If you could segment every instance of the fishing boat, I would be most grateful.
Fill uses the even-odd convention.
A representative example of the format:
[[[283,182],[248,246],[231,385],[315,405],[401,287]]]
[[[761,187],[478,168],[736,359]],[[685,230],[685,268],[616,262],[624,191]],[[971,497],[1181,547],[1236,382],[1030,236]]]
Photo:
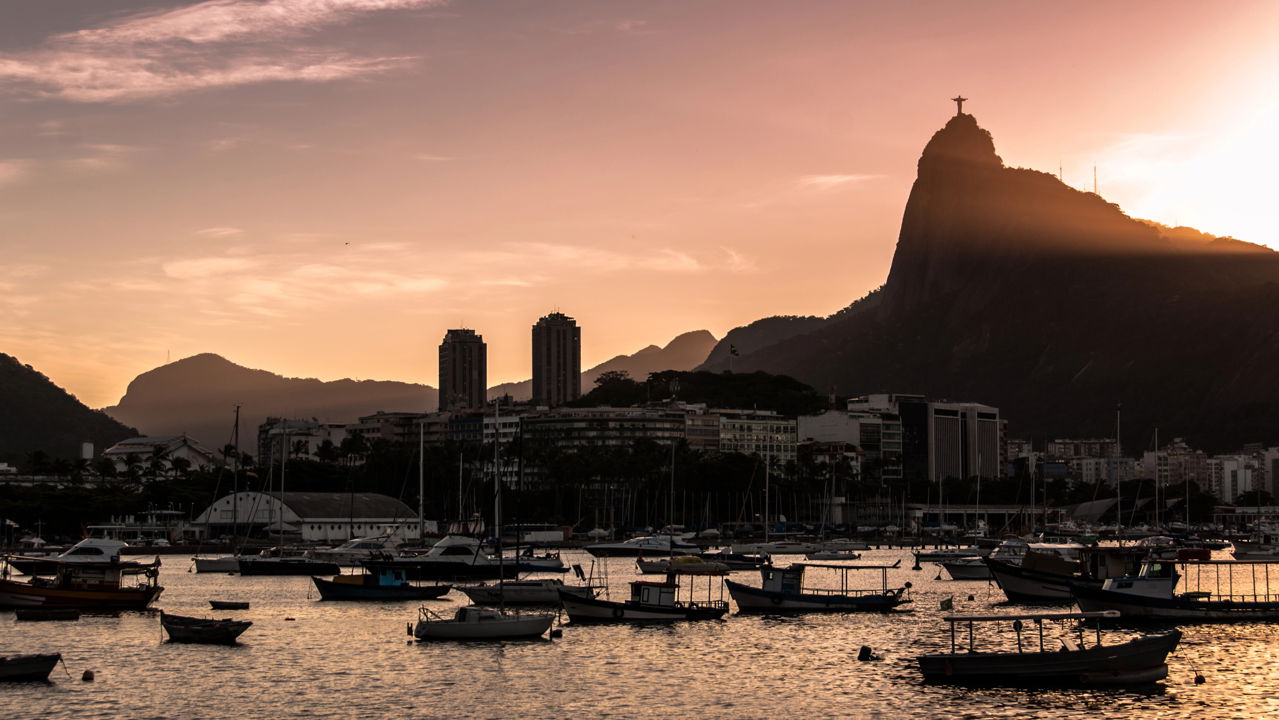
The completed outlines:
[[[456,588],[465,593],[473,605],[560,605],[560,592],[582,597],[595,597],[599,590],[593,586],[575,586],[565,584],[563,580],[556,578],[541,579],[508,580],[486,585],[460,586]]]
[[[5,556],[5,561],[17,572],[32,576],[53,576],[60,565],[68,563],[99,563],[119,561],[121,550],[128,546],[125,542],[96,537],[84,539],[57,556],[45,557],[18,555]]]
[[[341,571],[335,562],[307,558],[305,549],[284,547],[273,547],[262,550],[258,556],[240,556],[238,560],[238,571],[243,576],[279,576],[316,575],[337,575]]]
[[[322,600],[431,600],[438,599],[450,591],[452,585],[414,585],[409,582],[404,571],[396,568],[382,568],[358,574],[340,574],[328,579],[315,576],[311,578]]]
[[[425,608],[421,608],[418,620],[413,630],[414,637],[423,641],[451,640],[458,641],[537,639],[547,633],[554,621],[556,615],[549,613],[523,613],[476,606],[465,606],[457,610],[452,617],[441,617]]]
[[[74,608],[15,608],[15,617],[16,621],[74,621],[79,620],[81,612]]]
[[[35,681],[47,681],[49,674],[61,659],[60,652],[51,654],[36,654],[0,656],[0,681],[28,682]]]
[[[7,577],[7,571],[0,578],[0,607],[42,607],[77,608],[87,610],[141,610],[147,608],[164,591],[157,581],[160,562],[158,557],[151,563],[124,562],[92,563],[60,563],[53,578],[37,576],[24,583]],[[127,578],[143,577],[141,582],[130,585]]]
[[[171,642],[213,644],[234,644],[239,636],[254,623],[246,620],[196,618],[170,614],[162,611],[160,615],[160,621]]]
[[[1279,573],[1272,572],[1275,561],[1206,561],[1181,563],[1185,573],[1176,572],[1174,564],[1166,561],[1151,561],[1144,564],[1136,576],[1112,578],[1101,587],[1073,586],[1074,598],[1083,611],[1116,611],[1125,621],[1186,622],[1279,622]],[[1174,593],[1174,587],[1184,577],[1186,592]]]
[[[729,571],[729,566],[724,563],[711,560],[706,560],[699,556],[673,556],[671,557],[651,559],[637,558],[636,565],[638,570],[643,574],[659,574],[663,575],[673,572],[686,575],[723,575]]]
[[[1142,548],[1113,546],[1086,547],[1075,544],[1045,543],[1031,543],[1022,557],[1007,559],[993,555],[985,559],[992,576],[1009,601],[1021,603],[1068,603],[1073,599],[1072,587],[1078,585],[1100,587],[1104,580],[1111,577],[1134,574],[1146,555],[1146,550]]]
[[[594,557],[638,557],[642,555],[693,555],[700,552],[700,546],[683,541],[671,535],[633,537],[620,543],[602,543],[585,546],[585,550]]]
[[[705,600],[694,599],[694,581],[690,580],[688,599],[681,599],[677,572],[671,572],[664,581],[639,580],[630,582],[631,594],[628,600],[620,602],[597,598],[579,596],[560,590],[560,601],[570,620],[576,623],[638,623],[720,619],[729,611],[727,601],[710,599],[710,588],[708,584]]]
[[[234,601],[210,600],[209,602],[211,609],[218,610],[246,610],[250,608],[250,603],[247,601]]]
[[[740,613],[888,611],[911,600],[905,595],[911,586],[909,582],[894,590],[888,587],[888,571],[901,567],[899,561],[891,565],[842,565],[807,563],[796,563],[784,568],[766,567],[761,569],[762,587],[758,588],[729,580],[725,583]],[[834,588],[804,586],[805,573],[811,569],[826,569],[836,571],[840,584]],[[880,583],[878,588],[854,589],[850,587],[850,574],[855,571],[880,571]]]
[[[1080,612],[1019,615],[949,615],[942,618],[950,624],[950,652],[921,655],[916,658],[925,681],[934,683],[1034,687],[1080,686],[1137,687],[1151,685],[1167,677],[1166,657],[1178,646],[1182,634],[1179,630],[1143,637],[1112,645],[1102,645],[1100,620],[1119,618],[1116,612]],[[1017,651],[978,651],[975,642],[974,624],[1010,621],[1016,633]],[[1049,621],[1079,622],[1074,630],[1059,638],[1060,647],[1050,647],[1045,639],[1044,626]],[[1022,633],[1026,621],[1033,623],[1039,640],[1026,648]],[[1087,647],[1082,620],[1097,622],[1093,644]],[[957,627],[960,623],[967,626],[967,647],[963,649]]]

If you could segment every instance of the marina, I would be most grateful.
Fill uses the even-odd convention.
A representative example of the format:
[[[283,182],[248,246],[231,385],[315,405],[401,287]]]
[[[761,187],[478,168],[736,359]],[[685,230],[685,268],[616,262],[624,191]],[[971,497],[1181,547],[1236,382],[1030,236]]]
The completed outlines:
[[[165,570],[160,578],[167,589],[158,607],[185,616],[205,616],[210,597],[235,598],[251,605],[233,617],[255,623],[233,648],[161,642],[156,611],[82,616],[71,638],[62,623],[26,623],[15,629],[12,612],[0,611],[10,655],[61,652],[74,676],[89,668],[99,675],[95,683],[70,682],[53,675],[54,686],[12,686],[6,696],[42,718],[74,718],[97,715],[163,717],[178,703],[191,715],[343,718],[412,713],[422,717],[473,717],[476,693],[486,697],[485,717],[503,717],[537,707],[544,715],[657,718],[674,712],[701,717],[870,717],[893,714],[902,705],[957,708],[980,717],[1024,717],[1027,706],[1060,718],[1094,718],[1100,702],[1136,719],[1192,717],[1205,706],[1224,716],[1264,717],[1266,708],[1279,709],[1264,687],[1279,680],[1267,658],[1279,636],[1279,624],[1188,625],[1158,692],[1117,690],[966,689],[923,683],[915,657],[950,650],[940,603],[952,599],[956,612],[989,614],[1034,611],[1030,606],[1007,606],[997,586],[934,579],[931,573],[911,573],[912,612],[782,615],[729,613],[723,621],[646,624],[575,624],[557,620],[563,636],[553,639],[487,642],[406,642],[405,625],[416,621],[417,602],[321,603],[308,577],[244,577]],[[611,596],[625,598],[636,575],[633,558],[606,559]],[[678,667],[684,682],[691,667],[706,693],[670,695],[670,673]],[[902,548],[865,551],[866,562],[909,565],[912,556]],[[438,615],[449,618],[469,601],[458,591],[428,605]],[[857,663],[857,648],[870,645],[882,662]],[[1108,646],[1135,636],[1120,628],[1105,638]],[[582,551],[565,551],[566,562],[590,562]],[[440,667],[468,667],[468,673],[439,673]],[[1193,683],[1196,670],[1208,678],[1203,685]],[[202,664],[200,674],[186,671],[192,663]],[[782,565],[802,556],[783,556]],[[180,558],[169,567],[187,567]]]

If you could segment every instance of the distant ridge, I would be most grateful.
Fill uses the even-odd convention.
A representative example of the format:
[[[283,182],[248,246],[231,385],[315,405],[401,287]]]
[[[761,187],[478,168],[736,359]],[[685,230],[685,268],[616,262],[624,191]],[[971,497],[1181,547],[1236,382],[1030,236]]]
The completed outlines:
[[[625,371],[635,380],[645,380],[650,373],[666,370],[690,370],[701,364],[716,345],[716,338],[708,330],[698,330],[684,333],[674,338],[664,347],[650,345],[630,355],[619,355],[587,370],[582,373],[582,393],[589,392],[598,377],[606,372]],[[532,384],[530,380],[514,383],[505,383],[489,388],[488,397],[492,399],[509,394],[515,401],[528,401],[532,394]]]
[[[1127,453],[1148,447],[1156,425],[1162,437],[1184,436],[1212,451],[1279,436],[1279,254],[1263,246],[1133,219],[1096,194],[1074,190],[1046,172],[1005,167],[991,138],[970,114],[958,114],[933,136],[921,155],[888,279],[883,288],[830,318],[759,322],[730,332],[704,368],[727,370],[726,344],[756,328],[769,327],[739,343],[733,369],[786,373],[822,390],[833,388],[846,395],[880,391],[916,392],[999,405],[1014,437],[1113,434],[1115,407],[1122,402]]]
[[[98,452],[119,441],[137,435],[135,430],[118,422],[102,412],[91,409],[30,366],[22,364],[17,358],[0,353],[0,457],[15,462],[24,462],[28,454],[41,451],[52,457],[74,460],[80,457],[81,443],[92,442]]]
[[[358,381],[347,379],[332,381],[284,377],[271,372],[246,368],[215,354],[205,353],[182,359],[141,374],[131,382],[118,405],[104,409],[110,416],[137,426],[150,435],[188,434],[211,447],[220,447],[230,441],[235,404],[241,405],[241,449],[252,454],[258,425],[271,415],[347,423],[378,411],[433,411],[437,405],[437,389],[426,385],[389,381]]]

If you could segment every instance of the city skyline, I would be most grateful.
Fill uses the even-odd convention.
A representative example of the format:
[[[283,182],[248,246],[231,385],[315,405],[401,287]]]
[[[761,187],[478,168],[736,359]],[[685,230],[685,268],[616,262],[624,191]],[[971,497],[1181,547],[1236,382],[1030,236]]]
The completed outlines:
[[[494,348],[489,375],[494,384],[531,378],[526,323],[558,305],[592,329],[582,362],[589,366],[702,327],[715,334],[775,314],[828,315],[884,282],[921,143],[951,115],[955,95],[997,138],[1007,163],[1057,173],[1076,188],[1091,190],[1096,166],[1100,193],[1132,215],[1270,245],[1265,172],[1279,151],[1270,136],[1279,108],[1267,95],[1276,65],[1268,31],[1279,14],[1270,4],[1083,4],[1060,10],[1000,2],[961,8],[943,3],[813,3],[801,14],[766,3],[494,4],[416,0],[295,0],[144,3],[112,0],[0,8],[0,94],[8,108],[0,138],[0,201],[8,263],[0,273],[0,346],[97,408],[116,403],[132,377],[172,360],[208,351],[286,376],[435,382],[434,343],[447,327],[482,326]],[[1133,28],[1142,28],[1143,54],[1131,53]]]

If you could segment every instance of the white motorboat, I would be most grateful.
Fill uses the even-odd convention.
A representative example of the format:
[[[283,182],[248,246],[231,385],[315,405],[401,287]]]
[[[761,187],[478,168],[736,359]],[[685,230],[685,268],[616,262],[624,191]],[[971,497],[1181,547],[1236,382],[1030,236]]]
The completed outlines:
[[[559,557],[525,555],[497,558],[483,552],[480,541],[469,536],[450,535],[441,539],[424,554],[410,557],[380,557],[363,562],[369,569],[397,568],[406,572],[408,578],[413,580],[466,578],[477,579],[498,579],[504,577],[514,577],[521,573],[532,572],[567,572]]]
[[[662,574],[677,573],[687,575],[722,575],[728,573],[730,569],[728,564],[711,560],[707,560],[698,556],[675,556],[666,558],[659,558],[648,560],[640,558],[636,562],[638,570],[643,574]]]
[[[485,585],[455,587],[466,595],[474,605],[494,605],[499,604],[522,605],[558,605],[560,601],[560,592],[581,597],[595,597],[598,591],[593,586],[571,586],[556,578],[530,580],[511,580]]]
[[[84,539],[62,553],[52,557],[13,555],[6,558],[9,565],[20,573],[28,575],[52,575],[56,573],[59,566],[71,563],[92,563],[119,562],[121,550],[128,544],[121,541],[94,537]]]
[[[540,638],[549,630],[556,616],[549,613],[519,613],[472,605],[459,608],[451,618],[440,618],[425,608],[421,609],[413,634],[419,641],[447,641],[533,639]]]
[[[989,549],[979,547],[975,546],[941,548],[930,551],[924,551],[915,553],[916,562],[941,562],[958,558],[981,557],[991,554]]]
[[[700,547],[668,535],[635,537],[619,543],[603,543],[586,546],[584,549],[593,556],[598,557],[618,556],[623,557],[637,557],[643,555],[692,555],[700,552]]]
[[[384,554],[393,554],[396,549],[396,542],[394,536],[387,536],[369,537],[352,539],[334,548],[317,548],[308,552],[313,559],[332,562],[342,566],[357,566],[365,561]]]
[[[823,550],[815,552],[807,553],[805,555],[807,560],[824,561],[853,560],[857,560],[861,558],[861,554],[850,550]]]
[[[825,549],[821,544],[817,543],[788,540],[780,540],[764,543],[742,544],[733,544],[732,549],[733,553],[783,555],[793,554],[798,555],[821,551]]]

